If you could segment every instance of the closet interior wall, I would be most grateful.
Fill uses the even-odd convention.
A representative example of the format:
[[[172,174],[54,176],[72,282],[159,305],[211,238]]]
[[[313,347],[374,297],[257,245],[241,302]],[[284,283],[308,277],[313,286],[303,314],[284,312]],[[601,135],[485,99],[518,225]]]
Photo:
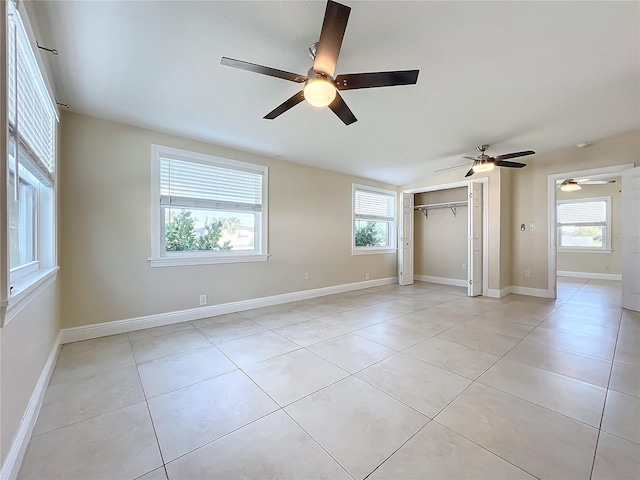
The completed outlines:
[[[418,278],[425,276],[451,280],[467,280],[466,266],[468,259],[468,213],[467,206],[458,206],[455,215],[450,208],[428,209],[427,219],[421,210],[414,210],[414,275]],[[461,187],[416,194],[414,200],[415,206],[464,201],[468,201],[468,192],[467,187]]]

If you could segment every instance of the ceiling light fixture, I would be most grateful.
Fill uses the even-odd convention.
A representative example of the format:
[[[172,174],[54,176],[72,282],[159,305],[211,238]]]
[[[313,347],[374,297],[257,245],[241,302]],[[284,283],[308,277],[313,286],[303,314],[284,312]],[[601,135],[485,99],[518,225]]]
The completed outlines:
[[[494,169],[495,165],[494,161],[488,160],[481,160],[474,164],[472,168],[472,169],[474,173],[481,173],[488,172]]]
[[[560,190],[566,192],[573,192],[581,190],[581,186],[579,185],[577,181],[568,179],[563,181],[561,185]]]
[[[310,78],[306,81],[304,89],[304,97],[306,101],[314,107],[325,107],[331,104],[336,97],[337,91],[335,85],[328,79],[321,76],[316,76],[318,77]]]

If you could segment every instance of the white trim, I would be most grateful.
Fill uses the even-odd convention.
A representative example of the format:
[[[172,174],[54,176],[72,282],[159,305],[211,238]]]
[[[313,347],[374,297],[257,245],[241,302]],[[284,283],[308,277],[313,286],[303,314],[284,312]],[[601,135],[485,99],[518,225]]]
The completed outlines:
[[[468,280],[462,279],[457,279],[441,277],[432,276],[424,275],[414,275],[414,279],[419,281],[455,286],[467,288],[468,286]]]
[[[604,227],[604,241],[602,247],[560,246],[558,246],[558,252],[567,253],[612,253],[611,244],[612,230],[611,226],[612,212],[611,210],[612,196],[602,196],[600,197],[586,197],[574,199],[570,199],[556,200],[556,206],[565,204],[586,203],[605,202],[605,218],[604,225],[598,225]],[[563,226],[572,226],[580,224],[566,224],[558,225],[555,227],[559,230]],[[596,223],[591,223],[587,225],[593,225]],[[598,224],[603,223],[598,221]]]
[[[556,298],[555,290],[551,289],[548,290],[535,288],[516,286],[510,286],[510,293],[515,294],[538,297],[547,298]]]
[[[174,257],[169,255],[157,258],[152,257],[148,259],[151,267],[160,267],[183,266],[218,264],[237,263],[260,262],[268,261],[268,254],[260,255],[250,254],[252,255],[240,255],[228,256],[222,255],[218,257],[208,256],[199,256],[195,255],[191,257],[187,256],[178,256]]]
[[[160,326],[189,321],[225,314],[323,296],[350,291],[397,283],[397,276],[379,279],[326,287],[240,301],[185,310],[162,313],[127,319],[63,329],[61,343],[68,343]]]
[[[351,196],[352,204],[352,220],[351,249],[352,255],[383,254],[392,253],[396,254],[398,225],[397,209],[398,201],[398,193],[397,191],[380,188],[362,184],[352,183],[352,192]],[[393,196],[394,202],[394,217],[382,217],[378,220],[391,223],[391,230],[389,233],[388,241],[390,245],[386,247],[359,247],[355,245],[355,224],[356,220],[355,203],[356,190],[368,191],[385,195]]]
[[[14,437],[10,448],[0,471],[0,479],[5,480],[12,480],[16,478],[18,473],[33,431],[49,381],[56,363],[62,336],[62,332],[59,332],[55,340],[49,355],[33,391],[18,430]]]
[[[556,226],[557,222],[556,213],[556,206],[557,180],[569,178],[577,178],[593,176],[594,175],[619,173],[630,168],[634,168],[634,164],[623,164],[614,166],[554,174],[548,175],[548,193],[547,197],[548,209],[548,280],[547,285],[548,291],[554,292],[552,298],[556,298],[557,286],[557,231]]]
[[[397,248],[388,248],[366,247],[357,247],[357,250],[352,250],[352,255],[355,256],[360,255],[383,254],[397,254]]]
[[[486,297],[487,296],[491,298],[502,298],[512,293],[512,287],[509,286],[499,290],[495,289],[488,289]]]
[[[14,283],[14,293],[8,298],[6,309],[3,307],[1,312],[2,316],[0,326],[5,326],[33,300],[39,296],[48,286],[56,280],[59,267],[55,267],[51,269],[41,269],[36,275],[30,276],[21,282]]]
[[[562,277],[577,278],[594,279],[607,280],[611,280],[622,281],[622,274],[610,274],[587,272],[559,271],[558,271],[556,276]]]
[[[613,250],[608,248],[595,248],[591,249],[587,248],[581,249],[574,247],[558,247],[558,253],[577,253],[596,254],[600,253],[601,254],[608,254],[613,252]]]
[[[465,187],[472,181],[479,181],[484,182],[483,178],[489,178],[487,177],[483,177],[473,180],[461,181],[443,184],[431,185],[427,186],[408,189],[403,190],[404,193],[413,193],[411,194],[422,193],[432,191],[444,190],[449,189],[461,187]]]
[[[151,144],[151,255],[148,259],[151,267],[161,267],[231,263],[254,262],[267,261],[268,253],[268,166],[249,163],[208,154],[190,151],[156,144]],[[170,158],[186,162],[215,166],[232,170],[248,171],[262,174],[262,200],[261,209],[255,212],[258,217],[255,235],[256,242],[255,251],[243,253],[239,251],[235,252],[172,252],[168,255],[164,250],[164,227],[161,211],[161,188],[160,184],[161,166],[161,158]]]

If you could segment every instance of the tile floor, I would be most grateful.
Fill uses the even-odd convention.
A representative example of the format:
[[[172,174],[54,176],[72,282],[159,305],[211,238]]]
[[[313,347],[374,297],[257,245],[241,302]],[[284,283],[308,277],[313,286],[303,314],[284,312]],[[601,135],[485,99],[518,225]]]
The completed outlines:
[[[420,282],[408,287],[385,286],[64,345],[59,356],[20,474],[19,479],[143,479],[147,480],[256,478],[327,479],[426,479],[471,478],[640,479],[640,314],[620,309],[620,282],[560,279],[558,301],[512,295],[501,299],[467,298],[462,289]]]

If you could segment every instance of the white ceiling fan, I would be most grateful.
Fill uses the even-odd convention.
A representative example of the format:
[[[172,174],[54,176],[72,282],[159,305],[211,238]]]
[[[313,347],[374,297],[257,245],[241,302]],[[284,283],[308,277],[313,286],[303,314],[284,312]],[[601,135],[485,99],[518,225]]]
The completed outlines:
[[[581,189],[581,185],[601,185],[614,183],[617,181],[614,179],[610,179],[594,180],[587,178],[583,178],[579,179],[573,179],[557,180],[557,187],[561,190],[566,192],[570,192],[577,191]]]

